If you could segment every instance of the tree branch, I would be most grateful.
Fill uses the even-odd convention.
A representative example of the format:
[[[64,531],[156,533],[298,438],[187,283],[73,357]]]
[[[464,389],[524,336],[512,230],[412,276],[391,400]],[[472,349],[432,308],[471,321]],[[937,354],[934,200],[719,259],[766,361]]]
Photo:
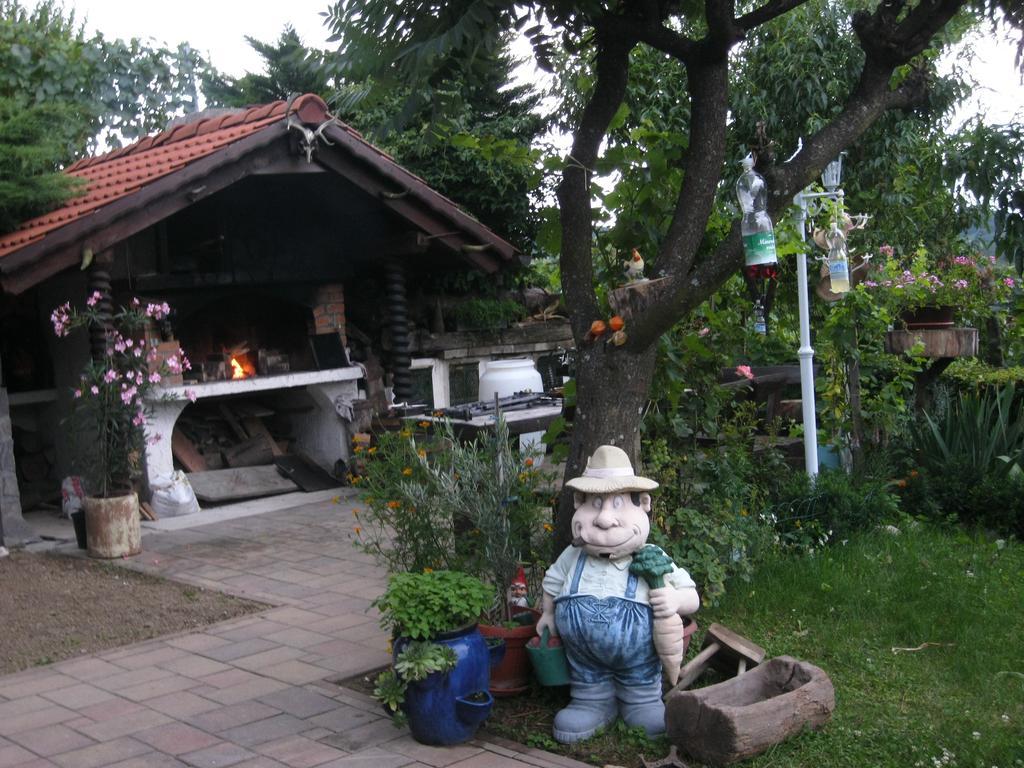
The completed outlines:
[[[749,31],[808,2],[808,0],[770,0],[765,4],[742,16],[736,20],[736,25],[744,31]]]
[[[629,54],[636,40],[627,38],[618,30],[611,31],[603,25],[596,28],[596,80],[593,92],[585,107],[574,137],[573,145],[556,192],[561,216],[562,244],[560,257],[563,291],[567,307],[571,307],[570,322],[578,345],[582,341],[592,320],[598,316],[598,304],[593,288],[594,281],[592,251],[592,215],[590,189],[590,177],[609,124],[624,99],[628,82]]]

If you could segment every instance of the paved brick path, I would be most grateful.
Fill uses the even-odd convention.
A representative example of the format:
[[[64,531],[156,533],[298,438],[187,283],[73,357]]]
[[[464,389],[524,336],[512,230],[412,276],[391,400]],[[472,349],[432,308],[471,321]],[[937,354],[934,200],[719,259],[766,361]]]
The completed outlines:
[[[476,742],[447,749],[416,744],[405,730],[397,730],[372,699],[329,682],[387,664],[386,639],[369,604],[384,588],[384,572],[350,546],[353,501],[343,496],[338,504],[329,501],[177,531],[145,533],[142,555],[122,563],[132,568],[266,602],[273,606],[263,612],[184,634],[83,657],[0,678],[0,768],[99,768],[170,768],[174,766],[256,768],[389,768],[426,766],[472,768],[583,766],[578,762],[517,745]]]

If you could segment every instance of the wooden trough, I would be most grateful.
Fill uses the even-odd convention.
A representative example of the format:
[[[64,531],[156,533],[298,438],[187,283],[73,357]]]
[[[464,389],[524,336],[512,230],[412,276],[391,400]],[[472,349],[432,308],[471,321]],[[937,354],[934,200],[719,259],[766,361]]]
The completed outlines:
[[[772,659],[739,676],[718,684],[692,691],[673,691],[666,700],[666,720],[667,734],[671,742],[696,759],[712,765],[725,765],[754,756],[803,730],[820,728],[829,720],[835,705],[834,687],[824,671],[813,665],[785,655]]]

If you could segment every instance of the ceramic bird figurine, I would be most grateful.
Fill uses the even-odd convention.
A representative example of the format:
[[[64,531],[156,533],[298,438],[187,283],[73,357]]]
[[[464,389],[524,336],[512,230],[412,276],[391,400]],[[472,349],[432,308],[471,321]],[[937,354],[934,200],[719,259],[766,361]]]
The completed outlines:
[[[637,281],[643,279],[644,262],[638,250],[633,247],[632,252],[631,259],[623,262],[626,278],[630,281]]]

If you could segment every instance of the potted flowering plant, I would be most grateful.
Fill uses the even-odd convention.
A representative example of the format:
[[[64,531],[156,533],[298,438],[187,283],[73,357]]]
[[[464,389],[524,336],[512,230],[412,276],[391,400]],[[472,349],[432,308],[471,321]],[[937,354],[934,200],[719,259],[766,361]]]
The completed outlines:
[[[381,611],[381,625],[393,632],[393,666],[377,677],[374,695],[397,720],[408,722],[413,737],[421,743],[439,745],[457,744],[470,739],[490,712],[494,702],[487,690],[490,666],[500,659],[503,649],[500,644],[488,645],[478,630],[476,619],[493,601],[493,590],[475,577],[456,571],[428,571],[418,573],[397,573],[390,578],[387,591],[373,603]]]
[[[882,293],[892,312],[909,328],[933,328],[952,327],[955,320],[968,324],[994,304],[1002,301],[1015,285],[1013,278],[996,274],[992,257],[961,255],[932,258],[924,248],[918,248],[908,261],[897,259],[893,247],[885,244],[879,250],[882,261],[864,282],[865,287]]]
[[[51,320],[56,336],[65,338],[76,328],[86,327],[103,338],[103,353],[86,364],[73,391],[73,419],[77,427],[76,434],[91,440],[91,450],[80,452],[88,493],[84,503],[88,551],[91,556],[108,558],[137,554],[141,547],[137,493],[133,491],[133,483],[144,448],[145,398],[164,376],[189,368],[189,362],[181,350],[162,361],[158,361],[157,341],[144,339],[144,329],[149,322],[164,319],[171,310],[166,303],[142,305],[138,298],[111,314],[108,302],[98,290],[88,297],[85,309],[74,309],[67,301],[52,312]]]
[[[505,658],[492,672],[491,693],[498,696],[517,694],[528,689],[530,668],[526,648],[540,613],[530,605],[525,571],[542,562],[541,551],[552,526],[544,524],[544,474],[529,455],[521,455],[510,439],[506,423],[500,418],[493,430],[466,441],[458,439],[450,422],[421,422],[421,429],[434,429],[433,435],[415,434],[411,429],[379,435],[377,446],[367,449],[355,448],[364,457],[365,475],[354,478],[367,507],[356,522],[356,546],[370,553],[392,572],[448,569],[469,573],[490,585],[497,598],[482,612],[480,632],[486,637],[501,638],[506,644]]]

